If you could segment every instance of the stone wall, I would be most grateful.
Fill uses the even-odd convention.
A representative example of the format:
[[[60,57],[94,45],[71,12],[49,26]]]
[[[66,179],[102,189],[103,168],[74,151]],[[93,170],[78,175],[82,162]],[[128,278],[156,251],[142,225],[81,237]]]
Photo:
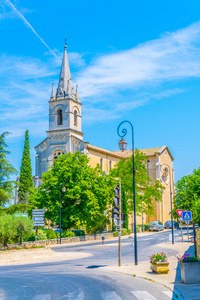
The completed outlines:
[[[87,235],[83,236],[79,236],[66,238],[62,238],[62,244],[65,244],[75,242],[89,241],[96,240],[101,240],[101,237],[105,236],[105,239],[108,239],[113,237],[113,233],[105,233],[105,234]],[[42,240],[36,241],[23,242],[22,245],[19,245],[19,243],[15,244],[8,244],[8,247],[11,249],[18,247],[21,248],[25,247],[38,246],[43,246],[59,244],[60,243],[60,239],[59,238],[57,239]],[[1,244],[0,246],[1,248]]]

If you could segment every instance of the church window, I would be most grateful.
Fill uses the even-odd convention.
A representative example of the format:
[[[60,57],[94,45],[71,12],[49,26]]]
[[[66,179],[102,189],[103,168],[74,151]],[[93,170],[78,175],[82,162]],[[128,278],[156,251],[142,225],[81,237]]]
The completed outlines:
[[[58,159],[59,156],[64,154],[64,152],[60,150],[58,150],[54,152],[53,155],[53,159]]]
[[[77,126],[77,110],[75,110],[74,113],[74,126]]]
[[[60,109],[58,109],[57,114],[57,125],[62,125],[62,110]]]
[[[104,159],[100,158],[100,163],[101,171],[103,168],[103,160]]]

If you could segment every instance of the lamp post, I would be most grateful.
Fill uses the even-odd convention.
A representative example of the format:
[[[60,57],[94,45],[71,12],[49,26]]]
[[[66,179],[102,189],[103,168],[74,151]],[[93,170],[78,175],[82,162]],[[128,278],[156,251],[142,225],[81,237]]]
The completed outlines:
[[[174,244],[174,230],[173,217],[172,202],[172,195],[171,180],[171,171],[169,165],[165,164],[162,164],[160,167],[161,172],[163,173],[162,178],[163,181],[166,182],[167,176],[167,170],[169,173],[170,189],[170,196],[171,212],[171,216],[172,232],[172,244]]]
[[[126,148],[127,144],[126,142],[123,138],[127,133],[127,129],[125,128],[123,128],[120,134],[120,128],[122,124],[127,123],[131,126],[132,134],[132,144],[133,162],[133,191],[134,209],[134,247],[135,261],[135,265],[138,265],[137,245],[137,238],[136,219],[136,207],[135,188],[135,173],[134,154],[134,129],[132,123],[126,120],[120,123],[117,129],[117,131],[118,135],[122,138],[119,143],[119,147],[122,152],[127,149]]]
[[[59,191],[59,218],[60,232],[60,245],[61,243],[61,186],[60,184]],[[66,191],[66,189],[64,185],[62,188],[62,192],[65,193]]]

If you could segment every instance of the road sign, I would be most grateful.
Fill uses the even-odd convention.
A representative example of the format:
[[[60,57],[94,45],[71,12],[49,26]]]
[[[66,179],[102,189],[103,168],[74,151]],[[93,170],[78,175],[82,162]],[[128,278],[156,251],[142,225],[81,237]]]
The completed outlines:
[[[190,211],[183,211],[182,216],[183,221],[191,221],[192,219],[192,212]]]
[[[44,209],[32,209],[32,217],[34,224],[35,227],[44,226]]]
[[[28,213],[15,213],[14,216],[17,217],[27,217],[28,219]]]
[[[177,212],[177,213],[180,218],[182,218],[182,215],[183,209],[179,209],[175,211]]]

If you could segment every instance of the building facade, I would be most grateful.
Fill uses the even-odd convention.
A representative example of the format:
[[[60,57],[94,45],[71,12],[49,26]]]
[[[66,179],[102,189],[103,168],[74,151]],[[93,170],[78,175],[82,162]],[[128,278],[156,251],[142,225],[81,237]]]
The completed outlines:
[[[40,186],[42,174],[47,171],[50,166],[58,156],[69,152],[74,153],[78,151],[88,156],[90,160],[90,165],[95,168],[98,163],[104,172],[109,173],[110,169],[114,167],[117,162],[124,158],[131,156],[132,152],[131,150],[127,150],[123,153],[119,151],[112,152],[108,150],[91,145],[83,139],[81,106],[82,106],[79,96],[78,89],[78,85],[75,92],[71,78],[67,54],[67,46],[65,45],[59,81],[56,92],[53,83],[51,95],[49,102],[49,128],[47,132],[47,137],[39,144],[35,147],[36,155],[35,160],[36,168],[35,166],[34,186]],[[158,220],[164,222],[170,219],[170,213],[171,209],[170,204],[170,190],[169,173],[165,177],[165,181],[161,169],[161,165],[165,164],[169,165],[171,172],[171,178],[172,196],[174,196],[174,185],[173,158],[167,146],[145,149],[140,150],[147,156],[147,171],[153,183],[157,179],[161,181],[165,188],[162,193],[162,202],[158,203],[154,201],[155,214],[151,216],[142,215],[137,217],[137,224],[142,224],[142,216],[144,223],[148,223],[153,220]],[[131,215],[129,219],[130,221],[130,227],[133,226],[133,216]]]

